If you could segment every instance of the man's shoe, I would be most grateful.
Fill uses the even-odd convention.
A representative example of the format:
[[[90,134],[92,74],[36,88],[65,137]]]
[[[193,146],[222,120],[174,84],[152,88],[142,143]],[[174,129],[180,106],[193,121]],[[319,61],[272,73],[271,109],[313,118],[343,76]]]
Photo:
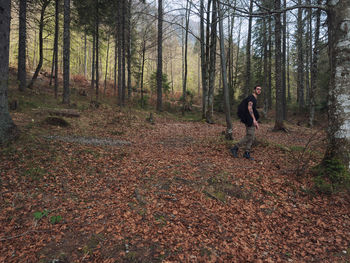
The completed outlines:
[[[239,147],[235,146],[234,147],[230,149],[231,154],[232,152],[233,157],[238,158],[238,148]]]
[[[243,157],[249,160],[254,160],[254,158],[250,156],[250,152],[249,151],[245,151],[245,154],[244,152]]]

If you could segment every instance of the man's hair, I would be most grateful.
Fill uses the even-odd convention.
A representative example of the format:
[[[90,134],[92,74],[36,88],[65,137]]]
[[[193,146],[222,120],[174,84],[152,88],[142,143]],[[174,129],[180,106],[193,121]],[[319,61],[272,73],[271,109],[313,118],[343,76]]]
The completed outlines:
[[[261,87],[261,85],[256,85],[255,87],[254,85],[254,89],[255,91],[257,87]]]

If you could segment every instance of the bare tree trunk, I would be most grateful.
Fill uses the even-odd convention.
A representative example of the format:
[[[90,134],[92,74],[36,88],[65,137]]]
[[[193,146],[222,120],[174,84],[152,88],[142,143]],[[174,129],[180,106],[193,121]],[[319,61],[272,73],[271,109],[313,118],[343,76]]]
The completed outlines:
[[[245,80],[244,95],[245,97],[249,95],[251,88],[251,63],[251,37],[252,25],[252,21],[253,17],[251,16],[253,9],[253,0],[250,0],[249,15],[248,31],[248,35],[246,47],[246,63]]]
[[[128,0],[127,15],[127,51],[127,62],[128,60],[127,68],[127,72],[128,80],[127,84],[128,94],[128,99],[130,99],[132,94],[131,79],[132,75],[131,74],[131,62],[132,64],[131,57],[131,44],[132,39],[131,34],[131,12],[132,0]]]
[[[143,83],[144,67],[145,61],[146,45],[146,40],[144,40],[143,44],[142,53],[142,57],[141,74],[140,84],[141,96],[141,107],[144,107],[144,96]]]
[[[85,29],[84,34],[84,77],[87,78],[87,34]]]
[[[157,72],[157,108],[156,106],[157,111],[162,111],[162,61],[162,52],[163,30],[163,11],[162,0],[158,0],[158,51]]]
[[[238,38],[237,45],[237,49],[235,65],[235,69],[234,78],[233,89],[236,90],[237,83],[238,77],[238,71],[239,59],[240,47],[241,35],[242,19],[239,24]]]
[[[185,41],[184,46],[185,50],[184,55],[184,69],[183,88],[183,105],[182,114],[184,114],[187,109],[185,108],[187,107],[186,105],[187,79],[187,62],[188,44],[188,34],[189,24],[189,20],[191,9],[191,5],[189,2],[189,0],[187,0],[186,5],[186,14],[185,37]]]
[[[63,36],[64,40],[63,53],[64,53],[63,58],[63,104],[69,104],[70,102],[70,90],[69,86],[70,78],[70,0],[64,0],[64,32]]]
[[[287,118],[287,111],[286,92],[286,35],[287,19],[287,15],[285,11],[283,14],[283,15],[282,40],[283,38],[282,51],[282,86],[283,106],[283,120],[286,120]],[[283,7],[286,8],[286,0],[284,0],[283,3]]]
[[[281,27],[282,29],[281,21],[281,17],[280,13],[276,13],[278,14],[275,14],[275,61],[276,59],[275,66],[275,71],[276,93],[276,113],[274,130],[276,131],[281,130],[285,130],[284,124],[283,121],[283,99],[282,82],[281,59]],[[279,10],[281,7],[281,0],[276,0],[274,1],[275,5],[275,10]]]
[[[200,37],[201,43],[200,41],[201,63],[201,67],[202,87],[202,118],[204,119],[206,115],[207,107],[207,69],[205,48],[205,44],[204,23],[204,0],[200,0]]]
[[[264,82],[264,87],[265,89],[263,94],[264,96],[264,107],[263,109],[264,117],[267,118],[268,106],[268,62],[268,50],[267,31],[267,25],[266,18],[264,18],[263,23],[263,46],[264,50],[263,55],[264,57],[263,62],[263,66],[264,76],[263,74]]]
[[[315,93],[317,86],[318,68],[319,46],[320,23],[321,10],[317,8],[316,13],[315,31],[314,42],[314,46],[312,59],[311,72],[311,86],[310,90],[309,121],[309,127],[313,127],[314,122],[315,108],[316,101],[315,103]],[[322,4],[322,0],[318,0],[318,5]]]
[[[350,60],[349,56],[350,50],[350,27],[349,23],[350,19],[350,1],[329,1],[328,4],[329,9],[328,13],[329,51],[331,74],[328,109],[328,144],[324,160],[335,159],[339,159],[350,172],[350,105],[349,101],[350,91],[349,87],[350,79]]]
[[[96,64],[95,69],[96,67],[96,91],[95,93],[96,97],[96,101],[98,101],[99,97],[99,0],[95,0],[96,10],[95,9],[96,15],[95,20],[96,18],[95,25],[96,43],[95,42],[96,48],[96,61],[95,59]]]
[[[289,71],[290,58],[289,60],[290,55],[289,38],[289,33],[288,24],[287,26],[287,98],[288,102],[291,102],[291,98],[290,83],[290,69]]]
[[[39,26],[39,62],[37,66],[34,74],[31,81],[28,86],[29,89],[32,89],[34,83],[38,76],[43,63],[43,36],[44,22],[44,18],[46,9],[49,4],[51,0],[44,0],[42,3]]]
[[[216,0],[213,0],[213,8],[212,15],[211,32],[210,53],[209,77],[208,101],[208,108],[207,112],[206,121],[211,124],[214,123],[213,118],[213,105],[214,91],[216,72],[216,50],[217,28],[217,5]]]
[[[225,52],[224,41],[223,17],[222,11],[220,6],[220,2],[218,0],[217,4],[219,23],[220,45],[221,64],[222,78],[223,83],[224,99],[224,105],[226,120],[226,138],[231,140],[233,139],[232,130],[232,123],[230,113],[230,107],[229,92],[227,83],[226,64]]]
[[[104,91],[103,93],[105,96],[106,92],[107,84],[108,68],[109,56],[110,40],[110,36],[108,33],[107,44],[107,51],[106,58],[105,73],[104,87]]]
[[[90,98],[92,102],[93,99],[93,93],[95,85],[95,72],[96,74],[95,65],[95,55],[96,39],[95,32],[93,32],[93,36],[92,51],[92,55],[91,72],[92,76],[91,77],[91,85],[90,83],[91,89],[91,93]]]
[[[11,8],[11,0],[2,0],[0,3],[0,30],[1,34],[0,43],[0,145],[4,145],[18,136],[18,130],[13,122],[8,110],[8,90],[9,68],[9,48],[10,30]]]
[[[118,48],[117,37],[115,34],[115,38],[114,55],[114,84],[113,86],[114,96],[116,96],[117,82],[117,63],[118,55],[117,57],[118,52]]]
[[[272,27],[271,22],[272,24],[271,17],[269,17],[268,20],[268,45],[269,49],[268,54],[268,61],[269,59],[268,66],[268,85],[267,89],[268,103],[268,108],[269,110],[272,109],[272,50],[273,46],[272,39]]]
[[[297,99],[299,106],[299,112],[300,110],[301,112],[304,107],[304,64],[303,53],[304,55],[303,46],[303,35],[302,8],[298,8],[297,29],[297,51],[298,55],[297,60],[297,68],[298,66],[297,73],[298,76],[297,81]],[[298,0],[298,5],[302,4],[302,0]]]
[[[126,17],[125,10],[125,2],[128,0],[122,0],[122,15],[121,17],[122,21],[121,25],[122,25],[121,35],[122,59],[122,74],[121,78],[122,84],[122,106],[126,105],[125,104],[126,92],[126,78],[125,80],[126,74],[126,58],[125,60],[126,54],[126,22],[125,15]]]
[[[60,0],[56,0],[55,9],[55,35],[54,52],[55,56],[54,63],[55,72],[54,89],[55,97],[57,100],[58,96],[58,55],[58,49],[59,31],[59,8]]]
[[[20,0],[19,3],[19,34],[18,55],[18,70],[19,90],[23,92],[26,88],[26,18],[27,0]]]

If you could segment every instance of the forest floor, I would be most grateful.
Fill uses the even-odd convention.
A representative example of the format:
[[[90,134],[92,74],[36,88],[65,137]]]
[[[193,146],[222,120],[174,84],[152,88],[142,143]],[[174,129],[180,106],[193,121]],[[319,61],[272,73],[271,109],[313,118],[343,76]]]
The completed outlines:
[[[78,103],[77,108],[82,115],[78,118],[64,118],[71,124],[66,128],[47,124],[44,120],[48,116],[43,107],[38,107],[36,103],[45,101],[45,108],[55,104],[37,88],[22,96],[10,90],[10,98],[19,97],[19,109],[10,113],[22,133],[16,142],[0,150],[0,262],[350,262],[350,199],[348,193],[336,193],[332,195],[317,194],[313,188],[313,180],[310,169],[322,159],[324,148],[324,132],[318,128],[312,129],[291,122],[287,123],[288,133],[272,131],[274,121],[264,121],[256,134],[257,138],[253,151],[254,161],[232,157],[228,151],[234,142],[226,141],[222,133],[225,129],[223,117],[216,116],[216,124],[206,124],[190,112],[183,118],[180,114],[154,113],[154,123],[147,122],[149,112],[127,107],[122,109],[111,104],[104,103],[97,109]],[[233,134],[236,141],[244,135],[244,126],[235,120]]]

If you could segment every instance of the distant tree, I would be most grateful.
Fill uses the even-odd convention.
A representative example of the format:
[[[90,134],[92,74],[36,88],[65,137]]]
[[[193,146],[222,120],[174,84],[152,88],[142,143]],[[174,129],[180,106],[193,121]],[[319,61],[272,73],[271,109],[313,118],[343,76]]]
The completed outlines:
[[[251,14],[252,14],[253,10],[253,0],[250,0],[249,11],[249,16],[248,31],[246,49],[246,62],[245,81],[245,86],[243,92],[243,93],[245,97],[248,96],[251,89],[251,47],[252,27],[252,22],[253,18]]]
[[[1,34],[0,43],[0,145],[5,144],[14,139],[18,134],[17,128],[13,122],[8,110],[8,90],[9,56],[9,44],[10,30],[11,8],[11,0],[2,0],[0,3],[0,30]]]

